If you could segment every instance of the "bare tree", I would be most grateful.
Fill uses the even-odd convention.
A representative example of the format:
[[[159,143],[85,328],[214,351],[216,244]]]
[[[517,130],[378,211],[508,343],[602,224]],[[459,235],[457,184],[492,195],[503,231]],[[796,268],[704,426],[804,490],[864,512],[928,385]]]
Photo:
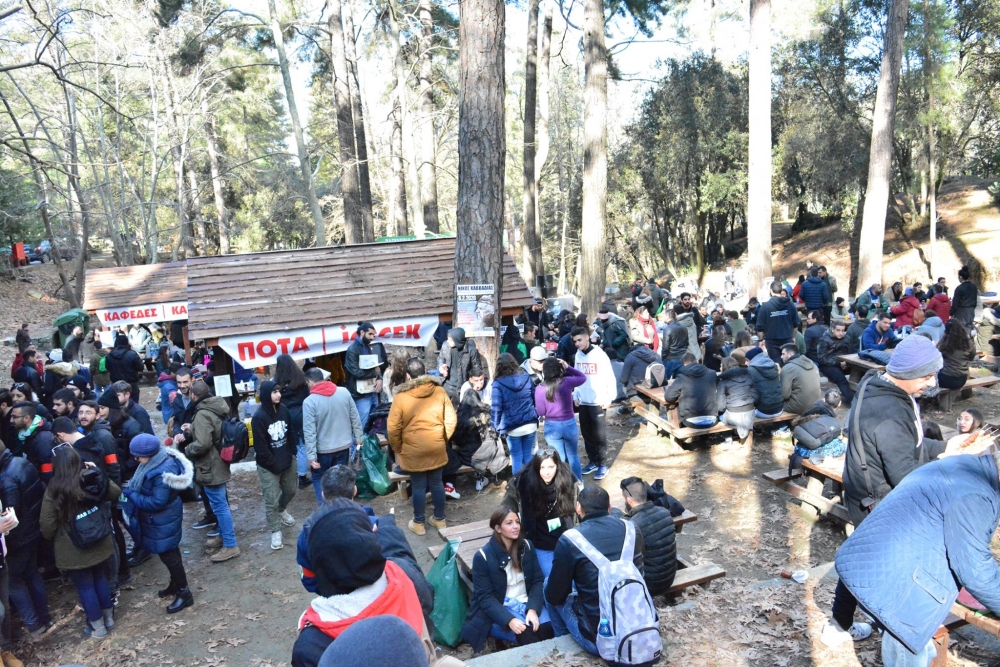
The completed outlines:
[[[389,0],[386,14],[393,65],[394,78],[392,100],[393,107],[392,116],[392,131],[390,145],[391,176],[390,181],[390,201],[391,207],[390,224],[394,225],[396,235],[403,236],[408,233],[407,199],[406,194],[406,177],[403,159],[403,122],[406,80],[405,67],[400,41],[400,31],[398,15],[399,9],[397,0]]]
[[[419,0],[418,9],[421,27],[419,43],[420,115],[421,148],[420,175],[420,196],[423,213],[423,225],[427,232],[440,233],[436,168],[436,139],[434,125],[434,107],[432,85],[432,70],[431,51],[433,35],[432,7],[431,0]]]
[[[541,265],[541,241],[538,236],[535,221],[537,201],[537,183],[535,167],[536,148],[535,135],[537,104],[537,61],[539,0],[529,0],[525,70],[523,162],[523,200],[522,204],[523,236],[523,269],[529,273],[526,277],[528,284],[534,284],[535,276],[545,272]]]
[[[771,13],[770,0],[751,0],[750,5],[749,96],[749,137],[747,214],[748,236],[748,289],[751,296],[766,297],[766,293],[759,294],[764,278],[772,275],[771,259],[772,213],[771,78],[772,70],[770,24]],[[702,248],[702,242],[698,242],[698,249]]]
[[[600,0],[585,0],[583,45],[585,66],[584,153],[583,177],[580,273],[580,290],[583,312],[595,313],[599,310],[606,284],[606,240],[605,235],[607,187],[607,53],[605,41],[604,3]]]

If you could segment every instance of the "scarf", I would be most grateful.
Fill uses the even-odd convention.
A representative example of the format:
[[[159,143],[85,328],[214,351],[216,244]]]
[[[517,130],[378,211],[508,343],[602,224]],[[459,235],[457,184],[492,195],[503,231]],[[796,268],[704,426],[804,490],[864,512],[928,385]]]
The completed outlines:
[[[18,438],[22,443],[33,434],[44,421],[39,415],[36,415],[27,429],[18,432]]]
[[[162,445],[157,453],[145,463],[140,463],[128,483],[128,488],[134,491],[139,491],[146,474],[154,470],[171,456]]]

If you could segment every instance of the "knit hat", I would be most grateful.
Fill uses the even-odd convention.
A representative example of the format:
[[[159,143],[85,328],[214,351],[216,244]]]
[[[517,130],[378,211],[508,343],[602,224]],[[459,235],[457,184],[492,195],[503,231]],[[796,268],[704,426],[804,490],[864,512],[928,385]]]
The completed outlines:
[[[763,350],[759,347],[755,347],[746,352],[745,358],[748,362],[750,361],[759,354],[763,353]]]
[[[330,501],[336,505],[315,524],[309,538],[308,553],[317,582],[317,592],[324,597],[350,593],[359,588],[375,583],[384,573],[386,559],[382,554],[378,539],[372,531],[372,525],[368,515],[355,503],[341,498]]]
[[[543,346],[539,345],[532,348],[530,352],[530,361],[543,362],[548,356],[547,350]]]
[[[449,330],[448,335],[454,342],[457,346],[461,346],[465,344],[466,338],[466,333],[464,329],[465,328],[457,327]]]
[[[87,379],[80,375],[74,375],[67,381],[67,385],[72,385],[78,388],[82,393],[86,394],[89,388]]]
[[[151,457],[157,454],[161,445],[157,437],[153,435],[145,433],[141,433],[133,437],[129,445],[129,450],[132,455],[136,457]]]
[[[51,361],[58,363],[63,361],[63,353],[61,348],[57,348],[48,352],[48,356]]]
[[[890,360],[886,368],[886,372],[893,377],[902,380],[908,380],[926,377],[937,373],[943,366],[942,356],[932,341],[920,335],[910,335],[898,344],[891,355]]]
[[[913,288],[911,287],[906,287],[904,291],[904,295],[907,296],[913,296],[914,292]]]
[[[99,406],[101,406],[113,409],[121,409],[121,405],[116,392],[113,387],[110,387],[102,393],[97,402]]]
[[[351,665],[364,665],[368,667],[428,667],[428,658],[422,641],[413,628],[399,617],[387,615],[380,615],[361,620],[352,624],[338,636],[336,640],[324,652],[318,663],[318,667],[343,667]],[[391,650],[387,651],[387,646],[391,646]]]

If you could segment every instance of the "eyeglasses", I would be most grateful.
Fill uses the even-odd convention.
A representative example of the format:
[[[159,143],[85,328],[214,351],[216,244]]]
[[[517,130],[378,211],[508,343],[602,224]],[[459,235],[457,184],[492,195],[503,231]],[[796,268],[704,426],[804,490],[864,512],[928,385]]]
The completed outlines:
[[[66,442],[63,442],[54,446],[51,451],[54,455],[57,449],[64,447],[69,447],[70,443]]]

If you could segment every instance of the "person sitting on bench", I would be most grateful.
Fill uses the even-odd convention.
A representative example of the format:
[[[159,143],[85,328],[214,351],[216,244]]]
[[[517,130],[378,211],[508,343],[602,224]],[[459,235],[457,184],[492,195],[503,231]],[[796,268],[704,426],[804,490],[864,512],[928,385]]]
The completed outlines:
[[[899,339],[891,325],[891,315],[885,311],[880,311],[872,320],[861,336],[861,351],[869,350],[884,351],[890,348],[894,348],[899,341]]]
[[[779,416],[784,411],[784,406],[782,390],[778,367],[763,350],[752,350],[747,354],[749,375],[757,392],[756,413],[757,418],[770,418]]]
[[[635,344],[625,359],[621,371],[620,381],[623,386],[626,396],[630,398],[637,395],[636,387],[646,382],[647,369],[653,364],[661,364],[661,356],[643,344]],[[626,414],[631,408],[625,404],[618,408],[618,414]],[[661,386],[666,383],[663,373],[659,373],[660,377],[656,380],[660,383],[653,386]],[[644,402],[649,403],[648,397],[640,395]]]
[[[746,368],[741,367],[737,361],[731,357],[722,359],[721,366],[722,372],[718,379],[717,394],[717,406],[721,414],[721,421],[726,424],[736,429],[740,440],[744,441],[753,427],[755,403],[757,399],[756,390]]]
[[[837,418],[836,409],[842,405],[842,397],[839,390],[831,388],[826,391],[822,399],[818,400],[807,410],[801,416],[806,417],[815,415],[819,416],[824,415],[831,417]]]
[[[814,360],[798,354],[798,349],[794,343],[788,343],[782,346],[781,355],[783,365],[780,374],[783,400],[787,411],[796,414],[801,414],[814,403],[821,398],[820,373]]]
[[[945,334],[936,345],[943,359],[943,366],[938,375],[938,386],[942,389],[956,390],[964,387],[969,378],[969,366],[971,361],[976,358],[976,351],[974,343],[964,326],[958,320],[950,320],[945,327]]]
[[[631,477],[620,482],[626,508],[626,515],[636,527],[642,537],[645,547],[643,576],[650,594],[656,596],[668,594],[676,574],[677,564],[676,531],[670,511],[647,500],[647,484],[641,478]]]
[[[715,373],[697,361],[695,356],[687,352],[682,359],[683,367],[677,371],[674,382],[664,390],[664,400],[669,407],[676,405],[679,420],[689,426],[698,427],[705,427],[706,425],[695,426],[687,421],[695,417],[710,416],[714,419],[718,412],[717,407],[716,386],[717,378]]]
[[[818,363],[821,371],[829,380],[837,385],[847,407],[852,403],[854,396],[854,391],[844,373],[848,365],[839,357],[853,353],[846,335],[845,322],[837,320],[831,326],[820,341],[818,348]]]

